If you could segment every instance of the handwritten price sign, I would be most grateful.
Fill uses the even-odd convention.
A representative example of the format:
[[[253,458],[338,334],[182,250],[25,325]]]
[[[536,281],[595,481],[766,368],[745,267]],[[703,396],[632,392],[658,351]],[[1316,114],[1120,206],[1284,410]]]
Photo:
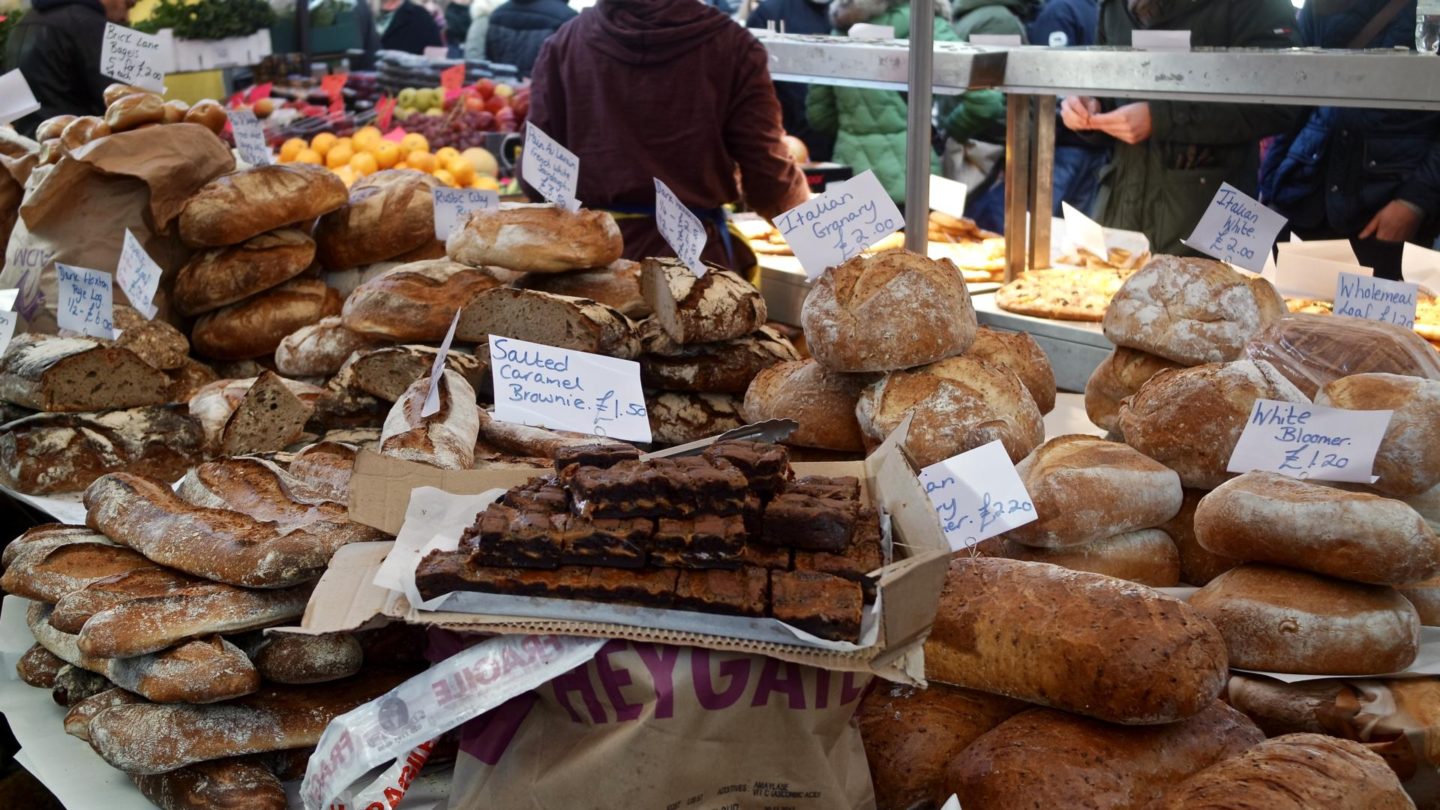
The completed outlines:
[[[1414,329],[1419,292],[1419,284],[1381,279],[1347,272],[1339,274],[1334,299],[1334,313],[1395,324],[1410,329]]]
[[[163,272],[141,245],[130,230],[126,229],[115,277],[131,306],[151,321],[157,313],[153,301]]]
[[[534,125],[526,124],[521,169],[523,179],[537,190],[549,202],[573,211],[579,210],[580,204],[576,197],[578,184],[579,162],[578,157]]]
[[[700,259],[707,240],[707,235],[701,222],[674,194],[662,181],[657,178],[654,180],[656,191],[656,217],[658,229],[677,256],[698,277],[703,277],[708,270]]]
[[[780,215],[774,222],[811,279],[817,277],[828,267],[839,265],[900,228],[903,224],[903,217],[872,171],[867,171]]]
[[[1390,410],[1366,411],[1331,408],[1317,405],[1258,399],[1227,466],[1227,471],[1241,473],[1258,470],[1278,473],[1301,479],[1314,479],[1368,484],[1373,481],[1372,469],[1375,455],[1393,414]]]
[[[1037,516],[1031,499],[1002,444],[997,440],[927,467],[919,473],[919,479],[931,500],[952,550],[961,551],[989,538],[1036,520]]]
[[[106,23],[100,61],[100,74],[116,80],[157,92],[164,92],[164,74],[172,59],[169,42],[114,23]]]
[[[442,241],[447,240],[454,229],[466,220],[472,211],[496,208],[500,205],[498,195],[495,191],[479,189],[454,189],[441,187],[433,189],[434,218],[436,238]]]
[[[249,110],[231,110],[227,114],[231,123],[237,150],[242,160],[253,166],[264,166],[273,164],[273,157],[264,135],[263,129],[253,112]]]
[[[56,262],[59,303],[57,310],[57,323],[60,328],[107,340],[114,338],[112,278],[109,274],[91,269],[74,267]]]
[[[498,420],[642,442],[652,441],[638,363],[492,335],[488,336],[493,386],[495,391],[495,416]]]
[[[1208,255],[1258,273],[1264,269],[1276,237],[1286,221],[1284,217],[1224,182],[1185,244]]]

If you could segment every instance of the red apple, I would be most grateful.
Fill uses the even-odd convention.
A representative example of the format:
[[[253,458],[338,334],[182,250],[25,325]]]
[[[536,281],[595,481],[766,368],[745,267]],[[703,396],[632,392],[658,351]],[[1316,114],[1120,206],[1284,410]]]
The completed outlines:
[[[497,115],[503,110],[509,109],[509,104],[506,98],[496,95],[487,100],[485,105],[485,109]]]
[[[487,100],[495,93],[496,85],[493,80],[486,78],[481,78],[475,82],[475,87],[482,99]]]
[[[481,111],[485,110],[485,101],[477,95],[468,94],[465,98],[465,109],[470,112]]]

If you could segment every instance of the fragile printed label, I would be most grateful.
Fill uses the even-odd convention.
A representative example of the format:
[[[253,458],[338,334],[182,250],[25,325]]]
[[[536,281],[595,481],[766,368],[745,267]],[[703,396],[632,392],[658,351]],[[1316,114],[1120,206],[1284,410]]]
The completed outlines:
[[[660,179],[655,178],[656,200],[656,218],[658,229],[677,256],[698,277],[703,277],[708,270],[700,258],[707,241],[707,235],[701,222]]]
[[[1369,276],[1373,274],[1372,269],[1353,264],[1316,257],[1302,252],[1282,250],[1275,264],[1273,283],[1281,293],[1288,296],[1321,300],[1333,300],[1342,274]]]
[[[433,188],[434,219],[436,238],[442,241],[447,240],[455,228],[462,226],[472,211],[499,208],[499,199],[497,191],[481,189],[455,189],[444,187]]]
[[[8,310],[0,310],[0,356],[4,356],[3,355],[13,337],[16,327],[18,317],[16,313]]]
[[[1038,519],[1031,498],[1001,442],[997,440],[929,466],[920,472],[919,479],[931,500],[952,550],[961,551],[989,538]]]
[[[963,218],[968,194],[968,188],[966,184],[937,175],[929,175],[929,209],[957,218]]]
[[[56,261],[59,302],[57,310],[57,324],[59,328],[103,339],[114,339],[112,278],[110,274],[91,269],[74,267]]]
[[[106,23],[100,59],[100,74],[116,80],[156,92],[164,92],[164,74],[172,59],[170,43],[160,37],[145,34],[133,29],[113,23]]]
[[[1348,272],[1339,274],[1334,301],[1334,314],[1352,316],[1394,324],[1410,329],[1414,328],[1419,292],[1418,284],[1376,278]]]
[[[1259,274],[1264,268],[1275,239],[1287,219],[1224,182],[1187,241],[1185,245],[1222,261],[1228,262]]]
[[[636,362],[523,341],[502,336],[489,335],[489,352],[495,398],[494,416],[497,420],[647,443],[652,439],[640,377],[640,366]]]
[[[1374,479],[1372,472],[1374,458],[1393,413],[1389,410],[1366,411],[1331,408],[1317,405],[1257,399],[1227,467],[1228,472],[1243,473],[1255,470],[1279,473],[1290,477],[1370,484]]]
[[[1132,34],[1132,47],[1140,50],[1161,51],[1189,51],[1191,47],[1191,30],[1134,30]]]
[[[115,279],[131,305],[147,319],[153,319],[158,312],[153,302],[163,271],[152,259],[130,230],[126,228]]]
[[[1081,249],[1100,259],[1108,259],[1109,253],[1104,230],[1100,224],[1079,211],[1066,202],[1062,202],[1062,210],[1067,238],[1074,247]]]
[[[458,308],[456,313],[438,350],[430,372],[429,388],[425,402],[422,407],[421,417],[430,417],[440,410],[439,383],[446,365],[446,361],[451,347],[462,309]]]
[[[40,105],[19,68],[0,75],[0,123],[8,123],[30,114],[40,109]]]
[[[903,217],[872,171],[868,170],[847,181],[833,186],[824,193],[785,212],[775,219],[775,224],[810,279],[817,277],[827,268],[841,264],[903,226]]]
[[[273,157],[265,137],[262,125],[251,110],[231,110],[227,114],[231,123],[237,151],[244,162],[254,167],[273,164]]]
[[[526,125],[521,168],[522,178],[539,192],[547,201],[572,211],[579,210],[580,204],[576,197],[578,182],[578,157],[545,133],[538,127],[531,123]]]

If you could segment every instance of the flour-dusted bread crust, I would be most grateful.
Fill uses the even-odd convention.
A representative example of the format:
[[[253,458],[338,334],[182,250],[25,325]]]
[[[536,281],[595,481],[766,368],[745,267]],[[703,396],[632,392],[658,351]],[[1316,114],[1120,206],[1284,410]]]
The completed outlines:
[[[288,807],[288,798],[282,782],[261,763],[246,759],[231,758],[198,763],[161,774],[130,774],[140,792],[162,810],[284,810]]]
[[[614,309],[590,300],[510,288],[497,288],[480,293],[462,311],[455,339],[468,342],[483,343],[492,335],[631,360],[640,355],[640,344],[634,323]]]
[[[84,412],[165,404],[170,378],[128,349],[105,345],[92,339],[26,333],[15,336],[0,358],[0,400],[38,411],[55,412]]]
[[[906,449],[919,468],[1000,439],[1012,461],[1020,461],[1045,439],[1041,413],[1017,376],[1007,369],[963,355],[944,359],[915,369],[891,372],[861,392],[855,412],[862,432],[872,446],[880,444],[911,412],[915,413],[905,443]]]
[[[288,377],[328,377],[337,373],[351,355],[358,351],[366,351],[386,345],[386,340],[357,332],[343,325],[340,317],[330,316],[315,324],[303,327],[284,338],[276,349],[275,362],[277,371]]]
[[[650,316],[652,312],[641,291],[641,263],[619,258],[604,268],[559,274],[545,273],[528,273],[511,283],[516,287],[593,300],[613,308],[632,319],[642,319]]]
[[[191,258],[176,274],[171,300],[179,313],[188,317],[211,311],[275,287],[299,275],[312,265],[317,247],[303,229],[287,228],[258,235],[236,245],[201,251]]]
[[[585,209],[573,212],[548,204],[502,204],[499,208],[474,211],[450,236],[446,243],[447,253],[452,260],[476,267],[493,265],[520,272],[555,273],[603,267],[621,258],[623,243],[619,229],[609,213]]]
[[[164,372],[181,368],[187,362],[190,347],[186,336],[169,323],[157,317],[153,320],[147,319],[130,306],[116,304],[113,308],[112,322],[115,329],[120,332],[120,337],[114,341],[113,345],[130,350],[147,364]]]
[[[358,448],[353,445],[335,441],[321,441],[303,448],[292,456],[287,471],[293,477],[302,481],[314,491],[337,503],[348,504],[350,480]]]
[[[136,551],[106,543],[86,542],[89,538],[77,533],[70,542],[52,547],[33,546],[24,550],[8,563],[0,584],[6,592],[36,601],[54,604],[70,594],[114,575],[158,568],[155,564]]]
[[[620,441],[591,435],[554,431],[513,422],[506,422],[495,419],[491,413],[482,409],[479,413],[479,442],[501,452],[524,458],[552,459],[562,450],[578,447],[592,447],[610,444],[625,447],[630,445]]]
[[[646,388],[697,393],[719,393],[744,394],[752,381],[761,371],[782,362],[799,360],[799,354],[789,340],[770,327],[762,326],[758,331],[735,339],[713,343],[687,344],[668,354],[647,354],[640,357],[642,385]]]
[[[129,658],[159,651],[186,641],[215,633],[230,634],[272,626],[296,619],[303,614],[312,589],[308,586],[266,590],[252,590],[215,583],[202,583],[155,595],[141,596],[121,602],[91,616],[77,634],[77,646],[83,654],[99,658]]]
[[[1176,545],[1162,529],[1148,528],[1123,533],[1082,544],[1053,548],[1030,547],[1011,540],[1004,541],[997,556],[1024,561],[1046,563],[1077,571],[1087,571],[1154,587],[1174,587],[1180,582],[1180,556]]]
[[[204,434],[198,422],[187,415],[183,408],[164,406],[69,414],[61,413],[37,414],[6,424],[0,432],[0,481],[17,491],[33,494],[82,491],[96,478],[110,472],[132,472],[171,481],[203,458],[205,449]]]
[[[501,286],[501,282],[485,268],[476,268],[444,259],[436,259],[400,265],[360,285],[345,301],[342,317],[345,326],[357,332],[393,341],[423,341],[439,343],[443,340],[458,311],[486,291]]]
[[[119,573],[93,581],[79,590],[73,591],[55,601],[49,620],[51,626],[64,633],[79,634],[90,617],[135,598],[168,594],[181,589],[204,584],[216,584],[167,568],[156,566]]]
[[[1440,626],[1440,577],[1397,587],[1399,591],[1416,609],[1422,624],[1426,626]]]
[[[48,651],[41,644],[35,643],[17,661],[16,672],[22,682],[37,688],[50,689],[54,687],[56,677],[61,668],[68,666],[64,661]]]
[[[304,633],[275,632],[268,635],[263,646],[252,656],[260,673],[268,682],[286,684],[304,684],[328,682],[352,676],[359,672],[364,662],[363,648],[353,635],[348,633],[334,633],[315,635]]]
[[[202,388],[188,403],[190,414],[200,423],[208,447],[218,453],[237,455],[278,451],[297,440],[325,391],[315,386],[283,378],[271,371],[264,371],[258,377],[238,380],[219,380]]]
[[[346,205],[349,196],[344,184],[336,174],[323,167],[297,163],[288,163],[250,168],[223,175],[199,189],[184,206],[179,218],[179,233],[184,242],[192,247],[213,247],[238,244],[257,235],[293,224],[308,227],[311,220]]]
[[[317,323],[326,317],[341,314],[340,295],[317,278],[295,279],[240,302],[226,306],[201,316],[192,330],[191,339],[197,354],[216,360],[241,360],[272,356],[284,338],[302,327]]]
[[[815,281],[803,305],[801,318],[808,348],[817,361],[831,370],[846,372],[888,371],[915,367],[965,352],[975,340],[977,318],[961,273],[949,259],[935,260],[901,249],[891,249],[869,256],[858,256],[827,270]]]
[[[685,264],[674,258],[648,258],[642,264],[641,290],[643,296],[653,313],[652,318],[670,339],[681,345],[727,340],[751,333],[764,324],[768,316],[765,300],[754,286],[732,271],[712,268],[702,277],[696,277]]]
[[[0,564],[7,568],[23,555],[42,552],[62,546],[74,544],[93,544],[113,546],[118,545],[106,536],[95,532],[87,526],[55,523],[39,524],[30,528],[6,545],[0,558]]]
[[[1182,365],[1158,356],[1126,347],[1117,347],[1094,370],[1085,387],[1084,400],[1087,415],[1094,424],[1108,431],[1116,430],[1121,403],[1139,390],[1144,383],[1163,370],[1183,367]]]
[[[1173,540],[1179,552],[1182,582],[1189,585],[1202,586],[1226,571],[1239,565],[1240,561],[1214,553],[1201,545],[1196,536],[1194,526],[1195,514],[1199,503],[1209,491],[1186,488],[1184,492],[1183,504],[1175,517],[1160,526]]]
[[[1287,311],[1283,299],[1269,281],[1239,273],[1221,262],[1207,259],[1158,255],[1124,282],[1105,312],[1104,333],[1116,345],[1138,349],[1186,365],[1237,360],[1252,336],[1280,319]]]
[[[1178,474],[1126,445],[1084,435],[1069,435],[1054,438],[1037,448],[1017,465],[1017,470],[1035,507],[1036,520],[1006,532],[1005,539],[1031,546],[1054,548],[1087,544],[1130,531],[1158,526],[1176,515],[1184,498]]]
[[[345,363],[350,375],[346,385],[387,402],[395,402],[413,382],[423,377],[428,378],[438,349],[430,346],[416,345],[400,345],[368,350],[353,356]],[[447,354],[445,362],[447,369],[463,376],[479,394],[488,390],[490,379],[488,360],[484,354],[474,355],[452,348]]]
[[[1363,373],[1337,379],[1325,385],[1316,396],[1316,405],[1355,410],[1394,410],[1378,450],[1372,472],[1379,477],[1371,486],[1381,492],[1398,497],[1411,497],[1425,492],[1440,484],[1440,381],[1386,373]]]
[[[439,411],[429,416],[420,415],[431,385],[428,376],[415,381],[393,405],[383,426],[380,452],[385,455],[423,463],[443,469],[468,469],[473,466],[475,445],[479,432],[480,418],[474,390],[462,376],[446,369],[439,380]]]
[[[1259,564],[1245,564],[1220,575],[1190,597],[1190,605],[1219,628],[1224,637],[1231,665],[1243,669],[1305,674],[1376,675],[1402,671],[1412,664],[1418,652],[1420,620],[1413,606],[1394,588],[1343,581],[1302,571]]]
[[[302,528],[324,539],[332,552],[343,544],[383,540],[386,536],[378,530],[349,520],[347,503],[330,498],[329,488],[314,485],[296,477],[272,462],[257,458],[225,458],[199,465],[186,474],[178,490],[181,497],[197,506],[226,509],[243,513],[263,522],[272,523],[283,533]]]
[[[864,439],[855,413],[860,394],[870,380],[869,375],[851,375],[828,371],[814,359],[780,362],[758,373],[746,391],[741,412],[747,422],[758,422],[770,419],[792,419],[800,426],[783,441],[788,445],[851,452],[864,451]]]
[[[1268,363],[1245,360],[1158,372],[1121,406],[1117,426],[1127,444],[1177,472],[1184,486],[1211,490],[1235,475],[1225,470],[1257,398],[1308,404],[1308,399]]]
[[[741,411],[742,398],[729,394],[707,394],[672,392],[657,392],[645,398],[653,442],[672,446],[714,436],[742,426],[746,423]]]
[[[1386,585],[1414,583],[1440,575],[1440,540],[1418,513],[1402,501],[1362,492],[1344,490],[1256,470],[1225,483],[1199,501],[1194,523],[1197,540],[1211,552],[1236,559],[1277,564],[1359,582]]]
[[[349,189],[347,204],[321,217],[315,229],[317,254],[323,266],[332,272],[391,259],[435,242],[433,190],[442,186],[439,180],[425,173],[401,169],[392,169],[374,173],[355,182]]]
[[[1015,373],[1030,393],[1043,416],[1054,409],[1056,394],[1055,376],[1047,355],[1031,335],[1023,332],[1011,332],[979,327],[974,341],[966,351],[966,356],[1006,368]]]

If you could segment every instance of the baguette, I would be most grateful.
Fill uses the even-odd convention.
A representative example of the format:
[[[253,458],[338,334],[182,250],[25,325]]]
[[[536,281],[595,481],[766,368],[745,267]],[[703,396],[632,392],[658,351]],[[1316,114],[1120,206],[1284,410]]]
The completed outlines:
[[[1426,626],[1440,626],[1440,578],[1398,587],[1400,592],[1416,609],[1422,624]]]
[[[473,466],[475,446],[479,430],[479,408],[476,403],[474,390],[464,378],[446,369],[438,382],[440,409],[430,416],[420,416],[431,385],[428,376],[414,382],[394,405],[387,416],[382,433],[381,454],[420,462],[444,469],[468,469]]]
[[[327,498],[323,491],[291,475],[271,462],[254,458],[228,458],[203,464],[191,470],[180,485],[179,495],[193,505],[241,512],[261,522],[274,523],[282,535],[303,528],[324,541],[332,552],[347,543],[376,541],[386,538],[379,530],[349,521],[347,505]]]
[[[82,589],[94,582],[114,575],[158,567],[138,551],[106,544],[79,542],[46,549],[38,548],[17,554],[0,579],[0,585],[6,592],[30,599],[53,604],[68,594]]]
[[[58,673],[62,667],[67,666],[65,661],[56,656],[37,642],[29,648],[17,661],[16,670],[18,677],[26,684],[34,687],[48,689],[53,688]]]
[[[88,742],[89,738],[88,726],[91,719],[100,712],[111,707],[146,702],[143,698],[119,688],[114,687],[90,696],[70,706],[63,722],[65,733]]]
[[[110,682],[106,676],[66,663],[57,673],[51,690],[53,700],[57,705],[68,708],[81,702],[88,698],[113,688],[114,684]]]
[[[648,258],[642,263],[641,286],[642,294],[653,313],[653,319],[672,340],[682,345],[730,340],[752,333],[765,324],[768,314],[764,298],[754,286],[732,271],[712,268],[702,277],[697,278],[685,264],[674,258]]]
[[[266,641],[252,657],[258,670],[266,680],[275,683],[299,685],[335,681],[357,674],[362,668],[364,661],[362,648],[354,636],[348,633],[335,633],[320,635],[276,632],[268,634]]]
[[[0,565],[8,568],[23,554],[39,553],[62,546],[74,544],[91,544],[115,546],[114,542],[102,534],[97,533],[85,526],[50,523],[32,527],[6,545],[0,556]]]
[[[162,810],[286,810],[289,804],[285,788],[277,777],[261,763],[253,760],[232,758],[198,763],[161,774],[130,774],[139,792]]]
[[[247,590],[216,583],[208,583],[174,590],[164,594],[135,597],[95,613],[84,624],[77,637],[77,646],[83,654],[99,658],[128,658],[159,651],[188,640],[216,633],[234,633],[276,625],[303,615],[312,588],[306,586],[260,591]]]
[[[47,412],[84,412],[165,404],[169,380],[165,373],[151,366],[130,350],[81,337],[63,337],[27,333],[15,336],[0,358],[0,399],[24,407]]]
[[[50,625],[59,631],[70,634],[79,634],[85,623],[92,616],[129,600],[141,597],[162,595],[208,582],[164,567],[156,566],[126,572],[99,579],[57,600],[49,619]]]

